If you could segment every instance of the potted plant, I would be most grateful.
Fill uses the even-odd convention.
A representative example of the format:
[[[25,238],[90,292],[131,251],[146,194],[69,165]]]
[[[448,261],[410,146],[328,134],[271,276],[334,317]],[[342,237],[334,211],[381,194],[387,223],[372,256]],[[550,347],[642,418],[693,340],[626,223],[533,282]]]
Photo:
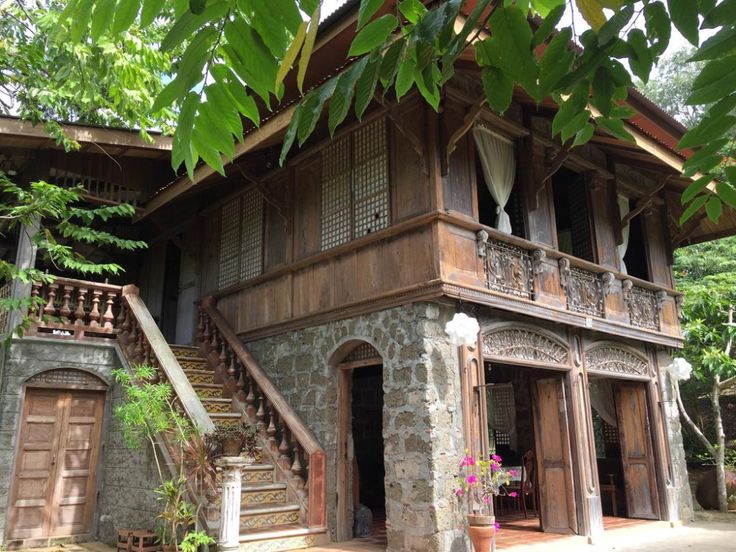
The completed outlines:
[[[467,451],[460,464],[460,470],[456,478],[459,486],[453,491],[458,499],[467,501],[468,513],[467,517],[468,527],[468,533],[474,548],[475,552],[489,552],[495,534],[499,527],[495,519],[493,508],[493,497],[501,495],[516,496],[516,492],[507,492],[505,488],[509,483],[513,473],[502,469],[502,460],[500,456],[493,454],[486,460],[473,457]]]
[[[243,443],[242,448],[245,457],[257,462],[260,462],[262,453],[257,440],[258,431],[254,425],[248,425],[244,427]]]
[[[246,437],[246,428],[240,424],[216,424],[214,432],[215,438],[219,441],[222,451],[225,456],[239,456],[243,448]]]

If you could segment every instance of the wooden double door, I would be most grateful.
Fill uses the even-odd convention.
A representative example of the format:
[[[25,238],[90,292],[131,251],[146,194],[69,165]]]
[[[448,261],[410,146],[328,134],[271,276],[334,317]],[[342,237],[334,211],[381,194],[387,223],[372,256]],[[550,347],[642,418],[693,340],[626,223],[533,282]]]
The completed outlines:
[[[544,531],[560,533],[578,533],[577,503],[573,483],[574,471],[565,381],[563,374],[532,380],[532,403],[534,419],[535,452],[540,504],[540,524]],[[657,483],[645,383],[637,382],[622,382],[614,384],[614,388],[628,517],[648,519],[659,519],[660,515],[657,488]]]
[[[27,388],[22,416],[7,537],[13,540],[37,539],[85,534],[90,531],[95,497],[95,474],[99,451],[105,392],[33,388]]]

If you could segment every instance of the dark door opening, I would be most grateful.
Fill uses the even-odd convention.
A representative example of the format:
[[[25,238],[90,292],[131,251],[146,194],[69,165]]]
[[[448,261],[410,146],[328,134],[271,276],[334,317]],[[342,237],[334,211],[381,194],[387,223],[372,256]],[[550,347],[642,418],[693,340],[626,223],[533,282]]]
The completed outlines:
[[[352,432],[354,451],[353,478],[354,536],[358,537],[374,535],[385,526],[384,452],[382,426],[383,412],[383,382],[382,365],[353,369],[351,397]],[[372,515],[367,515],[366,507]]]
[[[164,271],[162,310],[160,328],[164,336],[169,343],[175,343],[179,292],[180,269],[181,261],[181,251],[174,243],[168,242],[166,248],[166,255]]]

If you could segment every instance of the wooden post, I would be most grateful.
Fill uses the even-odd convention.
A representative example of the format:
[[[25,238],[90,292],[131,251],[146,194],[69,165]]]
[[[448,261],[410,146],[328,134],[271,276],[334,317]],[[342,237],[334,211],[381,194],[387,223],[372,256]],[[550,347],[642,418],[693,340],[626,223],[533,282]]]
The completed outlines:
[[[235,457],[222,457],[216,461],[216,465],[223,470],[221,498],[220,528],[217,546],[219,552],[235,552],[239,550],[240,521],[241,505],[241,488],[242,468],[247,464],[243,457]]]

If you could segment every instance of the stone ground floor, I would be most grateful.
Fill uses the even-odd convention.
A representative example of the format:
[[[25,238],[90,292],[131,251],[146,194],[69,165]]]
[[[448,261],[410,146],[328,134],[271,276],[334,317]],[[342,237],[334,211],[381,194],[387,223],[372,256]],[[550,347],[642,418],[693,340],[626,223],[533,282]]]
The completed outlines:
[[[704,550],[711,552],[733,551],[736,540],[736,519],[730,521],[724,518],[714,521],[700,520],[692,524],[672,528],[667,522],[643,522],[633,523],[620,528],[607,530],[603,540],[590,546],[583,537],[564,537],[551,541],[538,542],[527,545],[521,544],[508,547],[499,547],[498,551],[519,552],[624,552],[680,552]],[[318,548],[312,548],[307,552],[383,552],[385,548],[364,539],[357,539],[347,543],[340,543]],[[43,549],[36,549],[36,552],[114,552],[113,548],[97,543],[90,543]]]

